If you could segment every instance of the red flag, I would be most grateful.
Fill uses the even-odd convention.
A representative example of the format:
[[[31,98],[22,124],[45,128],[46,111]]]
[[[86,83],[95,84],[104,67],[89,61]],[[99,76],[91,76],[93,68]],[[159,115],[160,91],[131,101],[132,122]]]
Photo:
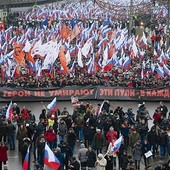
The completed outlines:
[[[62,27],[61,32],[61,36],[64,41],[67,37],[70,37],[71,33],[70,29],[64,24]]]
[[[60,48],[60,51],[59,56],[61,65],[63,68],[64,69],[64,73],[67,73],[65,74],[69,73],[69,68],[68,70],[67,64],[66,57],[62,48]]]

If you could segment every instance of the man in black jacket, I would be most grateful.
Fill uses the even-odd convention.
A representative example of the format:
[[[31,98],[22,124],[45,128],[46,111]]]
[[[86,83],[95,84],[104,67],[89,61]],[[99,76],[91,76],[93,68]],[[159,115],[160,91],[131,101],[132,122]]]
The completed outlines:
[[[87,154],[87,165],[88,169],[92,170],[95,168],[96,156],[95,150],[94,152],[91,146],[89,146],[88,149],[86,156]]]
[[[69,167],[69,170],[80,170],[80,164],[76,159],[75,157],[72,157]]]

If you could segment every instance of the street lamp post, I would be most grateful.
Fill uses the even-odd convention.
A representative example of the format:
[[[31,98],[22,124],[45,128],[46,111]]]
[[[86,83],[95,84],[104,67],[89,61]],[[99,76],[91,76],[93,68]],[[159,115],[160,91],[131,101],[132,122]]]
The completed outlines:
[[[129,34],[131,35],[132,28],[133,24],[133,0],[130,0],[130,16],[129,29]]]

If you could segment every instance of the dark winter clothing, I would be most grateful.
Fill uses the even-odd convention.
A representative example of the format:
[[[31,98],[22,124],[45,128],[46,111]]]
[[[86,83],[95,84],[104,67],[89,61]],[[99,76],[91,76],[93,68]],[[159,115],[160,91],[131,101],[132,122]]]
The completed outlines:
[[[90,168],[95,167],[96,157],[96,153],[92,150],[93,151],[88,151],[86,155],[87,159],[87,167],[92,167]]]

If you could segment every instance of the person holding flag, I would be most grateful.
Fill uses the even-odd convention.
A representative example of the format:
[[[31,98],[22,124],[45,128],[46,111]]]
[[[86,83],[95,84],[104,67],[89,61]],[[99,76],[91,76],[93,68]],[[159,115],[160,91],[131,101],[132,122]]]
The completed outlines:
[[[47,144],[46,142],[45,146],[44,159],[44,165],[56,170],[58,170],[60,166],[60,162],[59,161],[54,154]]]
[[[27,150],[23,164],[23,166],[22,170],[29,170],[30,168],[29,164],[30,158],[30,146],[28,146]]]
[[[6,119],[8,120],[12,120],[13,106],[12,101],[11,101],[7,109],[6,114]]]
[[[108,170],[113,169],[113,165],[116,170],[116,159],[117,155],[116,154],[119,150],[121,146],[122,141],[123,139],[121,135],[117,140],[113,139],[112,140],[109,144],[107,151],[105,155],[106,161],[107,159],[107,163],[106,170]]]

